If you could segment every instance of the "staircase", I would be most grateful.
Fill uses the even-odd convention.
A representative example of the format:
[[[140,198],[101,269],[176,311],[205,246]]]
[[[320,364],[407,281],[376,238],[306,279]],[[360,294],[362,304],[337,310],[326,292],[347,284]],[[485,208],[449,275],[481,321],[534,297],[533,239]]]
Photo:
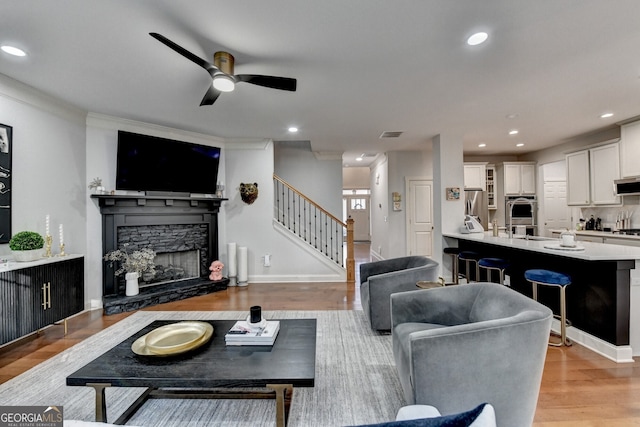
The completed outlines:
[[[353,235],[353,220],[349,219],[346,224],[334,216],[274,173],[273,177],[274,189],[274,218],[284,227],[297,237],[311,246],[321,254],[342,267],[347,269],[347,282],[355,282],[355,265]]]

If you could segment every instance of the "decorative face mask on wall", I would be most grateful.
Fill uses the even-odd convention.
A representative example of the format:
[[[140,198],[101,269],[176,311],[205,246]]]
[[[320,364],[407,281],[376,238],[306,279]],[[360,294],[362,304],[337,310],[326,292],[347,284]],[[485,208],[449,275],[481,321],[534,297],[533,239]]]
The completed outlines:
[[[240,183],[240,191],[241,197],[244,202],[248,204],[252,204],[256,200],[258,196],[258,184],[256,183],[250,184],[252,183]]]

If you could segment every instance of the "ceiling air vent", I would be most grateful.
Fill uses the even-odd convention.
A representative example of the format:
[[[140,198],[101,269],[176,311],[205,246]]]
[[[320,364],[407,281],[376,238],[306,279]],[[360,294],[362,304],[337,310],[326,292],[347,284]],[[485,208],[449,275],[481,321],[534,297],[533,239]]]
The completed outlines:
[[[401,131],[383,131],[379,137],[380,139],[385,138],[396,138],[400,136],[403,132]]]

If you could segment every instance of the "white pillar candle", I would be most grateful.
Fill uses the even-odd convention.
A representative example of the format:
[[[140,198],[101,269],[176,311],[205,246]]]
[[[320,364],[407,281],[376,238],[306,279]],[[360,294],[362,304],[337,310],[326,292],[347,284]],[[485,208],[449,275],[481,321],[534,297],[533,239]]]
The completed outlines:
[[[238,284],[245,284],[248,280],[248,260],[247,247],[238,247],[238,254],[237,258],[238,266],[238,276],[237,280]]]
[[[237,277],[237,262],[236,247],[236,243],[232,242],[227,244],[227,256],[228,258],[227,263],[228,273],[229,277]]]
[[[50,215],[48,214],[46,215],[45,226],[45,235],[48,236],[50,235]]]
[[[61,223],[59,226],[59,237],[60,245],[64,244],[63,231],[63,226]]]

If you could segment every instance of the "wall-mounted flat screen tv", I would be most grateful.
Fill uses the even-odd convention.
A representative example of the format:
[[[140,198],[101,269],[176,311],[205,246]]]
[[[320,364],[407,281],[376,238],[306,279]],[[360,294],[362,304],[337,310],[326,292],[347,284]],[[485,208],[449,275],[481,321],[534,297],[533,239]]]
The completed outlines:
[[[118,131],[118,138],[116,181],[116,190],[143,191],[149,193],[185,193],[216,194],[216,188],[221,148],[122,131]]]

